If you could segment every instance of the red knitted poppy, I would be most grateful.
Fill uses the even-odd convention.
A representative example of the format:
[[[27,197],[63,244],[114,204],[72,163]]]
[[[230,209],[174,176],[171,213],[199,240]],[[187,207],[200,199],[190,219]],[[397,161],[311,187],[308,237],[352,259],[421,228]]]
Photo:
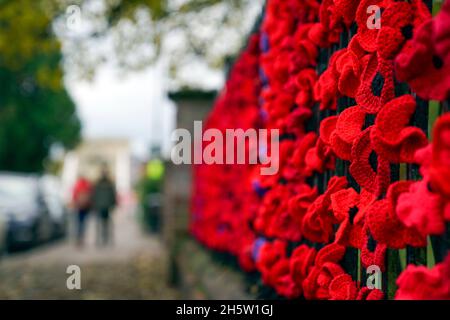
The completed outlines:
[[[397,57],[395,68],[398,78],[402,81],[408,82],[412,89],[421,97],[425,99],[445,100],[449,96],[450,90],[450,75],[448,71],[450,64],[450,56],[448,48],[450,44],[450,2],[446,1],[443,6],[441,12],[433,19],[428,21],[420,26],[416,31],[412,40],[408,41]]]
[[[381,10],[385,10],[392,1],[390,0],[361,0],[357,9],[357,10],[355,19],[358,27],[358,31],[357,36],[362,47],[368,52],[375,52],[377,48],[377,38],[379,29],[375,28],[368,28],[368,23],[370,16],[374,13],[367,13],[367,9],[371,6],[375,5],[379,7]]]
[[[359,292],[357,298],[357,300],[382,300],[384,297],[384,295],[382,291],[378,289],[370,289],[366,287],[363,287]]]
[[[331,282],[338,276],[345,273],[343,269],[337,264],[342,258],[345,252],[345,247],[335,244],[330,244],[321,249],[316,256],[315,262],[307,278],[303,282],[304,295],[306,299],[329,299],[330,297],[329,287]]]
[[[386,199],[375,201],[369,206],[366,212],[366,219],[371,233],[376,241],[385,244],[390,248],[399,249],[403,248],[407,245],[418,247],[422,247],[426,246],[426,237],[421,236],[417,230],[413,228],[409,228],[402,224],[395,214],[395,210],[398,198],[400,194],[406,192],[412,182],[406,181],[400,181],[392,184],[389,188]]]
[[[367,222],[365,222],[362,233],[364,242],[363,240],[364,245],[361,249],[361,263],[364,268],[367,268],[372,265],[375,265],[379,267],[381,271],[385,272],[385,255],[387,247],[387,244],[377,242],[373,237],[370,232]]]
[[[359,195],[354,189],[350,188],[348,189],[342,190],[335,193],[331,196],[331,202],[334,215],[340,224],[338,230],[336,231],[335,242],[345,246],[349,246],[361,249],[364,245],[363,227],[364,225],[365,210],[375,199],[374,195],[363,189]]]
[[[435,125],[433,136],[432,158],[429,170],[430,181],[432,185],[433,190],[435,190],[450,201],[450,114],[446,114],[439,117]]]
[[[389,101],[394,98],[393,62],[380,58],[375,53],[364,58],[363,62],[364,66],[364,70],[362,74],[361,83],[355,98],[358,105],[366,112],[372,114],[376,113]]]
[[[429,190],[429,181],[426,179],[419,182],[414,183],[410,186],[408,191],[400,195],[398,199],[398,203],[396,207],[396,212],[399,219],[406,226],[414,228],[419,231],[421,235],[425,237],[429,235],[439,235],[443,233],[445,229],[444,212],[446,209],[450,212],[450,204],[446,203],[440,195]]]
[[[371,139],[373,147],[378,154],[385,159],[393,163],[406,162],[413,162],[415,151],[427,145],[428,141],[426,136],[423,131],[419,128],[411,126],[407,126],[410,122],[410,117],[414,114],[416,107],[415,99],[409,95],[404,95],[388,102],[381,110],[376,118],[374,127],[371,131]]]
[[[350,275],[344,273],[340,274],[333,278],[329,285],[329,290],[330,300],[355,300],[358,294],[358,290],[356,284],[352,279]]]
[[[414,33],[415,29],[432,17],[425,4],[420,0],[413,0],[409,2],[393,2],[389,4],[383,12],[382,17],[381,29],[379,31],[377,38],[377,51],[381,58],[386,59],[393,59],[401,49],[405,41],[410,40]]]
[[[332,177],[329,182],[327,189],[324,194],[320,195],[310,206],[302,222],[302,232],[305,238],[314,242],[326,243],[330,241],[333,235],[333,224],[335,220],[331,210],[331,195],[335,192],[340,190],[346,187],[347,182],[345,177]]]
[[[428,269],[424,266],[408,265],[406,269],[401,273],[397,280],[398,289],[394,299],[403,300],[450,300],[450,255],[448,255],[444,262],[436,264],[432,269]]]
[[[296,104],[300,107],[312,108],[314,101],[314,87],[316,82],[318,78],[316,71],[313,69],[309,68],[303,70],[299,72],[295,79],[296,84],[298,89],[298,93],[295,100]]]
[[[386,190],[390,181],[390,173],[389,162],[381,156],[376,153],[370,141],[370,135],[372,128],[372,126],[361,132],[354,142],[351,151],[351,164],[349,168],[351,174],[356,181],[361,187],[374,194],[377,195],[383,194]]]
[[[316,255],[316,250],[305,245],[299,245],[293,252],[290,258],[290,271],[292,279],[301,287],[303,282],[308,275],[314,263]]]

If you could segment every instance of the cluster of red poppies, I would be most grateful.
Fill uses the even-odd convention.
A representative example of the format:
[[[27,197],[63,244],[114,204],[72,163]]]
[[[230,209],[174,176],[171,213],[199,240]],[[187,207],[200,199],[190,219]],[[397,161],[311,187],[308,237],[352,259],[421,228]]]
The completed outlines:
[[[370,289],[352,278],[341,264],[348,248],[360,250],[361,265],[365,268],[375,265],[385,272],[385,249],[402,249],[408,247],[426,247],[428,235],[444,235],[450,216],[450,115],[443,115],[436,121],[432,144],[427,141],[426,129],[422,125],[425,105],[417,103],[418,99],[410,90],[423,99],[446,100],[450,93],[450,1],[446,2],[438,15],[432,19],[429,9],[422,0],[399,1],[389,0],[268,0],[260,32],[250,38],[249,46],[240,57],[232,70],[226,85],[208,119],[207,128],[217,128],[222,131],[228,128],[263,128],[280,130],[279,173],[271,176],[259,175],[259,165],[198,165],[194,167],[194,178],[191,229],[194,235],[209,247],[236,255],[245,270],[258,270],[265,284],[274,288],[278,294],[290,298],[303,296],[307,299],[382,299],[385,295],[380,289]],[[424,267],[408,266],[398,279],[397,298],[450,298],[450,257],[430,270]],[[400,164],[411,166],[420,164],[420,181],[395,177]],[[379,28],[370,25],[371,13],[369,7],[378,8],[381,15]],[[327,64],[322,68],[323,55],[330,55]],[[344,42],[349,44],[338,51],[333,49]]]

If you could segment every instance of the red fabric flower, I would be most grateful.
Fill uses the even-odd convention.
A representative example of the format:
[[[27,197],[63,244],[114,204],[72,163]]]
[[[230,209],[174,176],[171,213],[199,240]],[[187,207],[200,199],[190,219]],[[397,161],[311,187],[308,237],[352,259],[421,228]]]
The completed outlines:
[[[356,284],[352,279],[350,275],[343,273],[333,278],[329,285],[329,290],[330,300],[355,300],[358,294],[358,290]]]
[[[364,65],[364,69],[361,80],[361,84],[355,97],[357,103],[366,113],[374,114],[378,112],[387,102],[394,98],[394,87],[393,66],[393,62],[379,57],[375,54],[371,54],[370,56],[365,57],[363,61]]]
[[[391,2],[383,12],[381,19],[381,28],[378,33],[377,40],[377,53],[384,59],[394,59],[406,41],[411,39],[416,29],[417,28],[426,21],[432,17],[426,5],[420,0],[413,0],[408,2]]]
[[[298,91],[295,102],[300,107],[305,107],[311,109],[314,103],[314,87],[318,77],[315,70],[309,68],[303,70],[299,72],[295,79]]]
[[[276,240],[273,242],[267,242],[262,245],[257,262],[257,269],[261,272],[263,281],[267,285],[272,286],[277,292],[279,294],[288,298],[295,298],[301,294],[301,286],[294,281],[291,275],[290,268],[290,261],[286,256],[286,242]]]
[[[370,141],[370,134],[373,127],[372,126],[361,132],[354,142],[351,151],[351,164],[349,168],[351,174],[356,181],[361,187],[374,194],[377,195],[383,194],[386,190],[390,181],[390,173],[389,162],[381,156],[376,153]]]
[[[372,265],[375,265],[379,267],[381,271],[385,272],[385,256],[387,245],[386,244],[377,242],[373,237],[370,232],[367,222],[363,228],[362,236],[363,235],[364,244],[361,249],[361,263],[364,268],[367,268]]]
[[[340,158],[346,160],[351,160],[351,149],[355,140],[360,134],[364,125],[365,119],[365,113],[357,106],[346,108],[346,109],[337,116],[328,117],[321,122],[320,129],[320,135],[321,139],[325,144],[329,145],[335,154]]]
[[[343,269],[337,264],[342,258],[345,252],[345,247],[335,244],[329,244],[321,249],[317,254],[314,265],[308,276],[303,282],[304,295],[306,299],[329,299],[330,297],[329,287],[331,282],[337,277],[345,273]]]
[[[412,183],[408,191],[400,195],[398,201],[396,208],[396,212],[399,219],[406,226],[416,229],[421,235],[425,237],[429,235],[441,235],[445,230],[444,212],[450,213],[450,203],[446,202],[438,193],[434,193],[429,190],[430,182],[426,179],[419,182]]]
[[[448,197],[450,172],[450,115],[442,115],[437,121],[434,130],[434,137],[432,145],[420,150],[416,154],[416,159],[421,165],[421,171],[424,177],[423,180],[413,183],[410,187],[408,191],[400,195],[396,209],[397,216],[406,226],[416,228],[423,236],[432,235],[441,235],[445,230],[445,220],[450,221],[450,198]]]
[[[320,110],[336,110],[337,105],[338,91],[338,74],[336,68],[336,61],[343,51],[337,51],[331,56],[328,64],[328,68],[321,74],[316,84],[314,89],[315,99],[320,102]]]
[[[432,157],[428,171],[432,188],[438,192],[449,201],[450,197],[450,114],[446,114],[439,117],[435,125],[433,136]],[[447,220],[450,220],[450,216],[448,216]]]
[[[292,254],[290,258],[290,271],[292,279],[301,287],[303,282],[308,275],[314,263],[315,258],[317,253],[315,249],[311,248],[306,245],[301,245],[295,249]]]
[[[449,96],[450,90],[450,73],[448,72],[450,67],[450,2],[446,1],[442,7],[441,11],[435,18],[424,23],[416,31],[412,39],[406,43],[402,50],[397,56],[395,68],[398,79],[407,82],[410,86],[421,98],[431,100],[444,100]]]
[[[382,300],[384,297],[384,295],[382,291],[378,289],[370,289],[366,287],[363,287],[359,292],[357,298],[357,300]]]
[[[363,67],[360,62],[356,53],[351,50],[344,48],[339,56],[336,61],[336,70],[338,74],[338,89],[341,95],[354,98],[357,93],[358,89],[360,85],[360,79]]]
[[[373,28],[368,28],[368,21],[370,17],[374,13],[368,13],[367,11],[368,7],[375,5],[379,7],[383,12],[392,1],[390,0],[361,0],[357,9],[357,10],[355,19],[358,27],[358,31],[357,36],[362,47],[368,52],[375,52],[377,48],[377,38],[379,29]]]
[[[336,231],[335,242],[345,246],[349,246],[361,249],[364,245],[364,238],[363,231],[365,211],[366,209],[371,203],[375,199],[374,195],[363,189],[359,195],[354,189],[350,188],[348,189],[341,190],[331,195],[331,203],[334,215],[340,224],[338,230]]]
[[[406,269],[401,273],[397,280],[398,289],[394,299],[401,300],[450,300],[450,255],[448,255],[444,262],[437,264],[431,269],[422,266],[408,265]]]
[[[288,202],[288,212],[296,222],[298,226],[300,226],[305,215],[308,209],[318,196],[316,187],[311,187],[306,184],[301,184],[301,186],[298,190],[297,194],[290,198]]]
[[[394,163],[405,162],[413,162],[415,151],[427,145],[428,141],[426,136],[420,128],[409,126],[410,120],[415,111],[416,107],[415,99],[409,95],[404,95],[388,102],[380,111],[375,121],[375,124],[371,132],[371,139],[374,149],[380,156],[389,161]]]
[[[395,214],[395,209],[398,202],[399,195],[407,191],[412,182],[408,181],[399,181],[394,183],[389,187],[386,199],[379,200],[372,203],[366,212],[366,217],[370,232],[375,240],[386,245],[390,248],[398,249],[403,248],[407,245],[418,247],[422,247],[426,246],[426,237],[421,236],[416,228],[409,228],[402,224]]]
[[[329,182],[327,189],[324,194],[320,195],[310,206],[302,222],[302,232],[305,238],[313,242],[326,243],[330,241],[333,235],[333,223],[335,223],[335,219],[332,213],[331,206],[331,195],[336,192],[346,187],[347,182],[345,177],[332,177]]]

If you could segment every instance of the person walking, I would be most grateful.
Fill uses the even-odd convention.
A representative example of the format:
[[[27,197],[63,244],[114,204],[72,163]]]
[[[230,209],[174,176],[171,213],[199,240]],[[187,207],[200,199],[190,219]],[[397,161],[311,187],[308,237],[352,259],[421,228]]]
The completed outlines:
[[[77,215],[76,245],[79,247],[84,247],[84,239],[86,219],[90,211],[91,203],[91,197],[92,187],[90,181],[83,176],[80,176],[76,182],[74,186],[72,198],[73,205],[76,211]]]
[[[107,168],[106,167],[102,169],[100,177],[94,186],[93,195],[93,206],[96,211],[97,215],[97,245],[106,245],[112,243],[112,227],[110,215],[112,210],[117,202],[116,198],[116,194],[114,184],[109,175]]]

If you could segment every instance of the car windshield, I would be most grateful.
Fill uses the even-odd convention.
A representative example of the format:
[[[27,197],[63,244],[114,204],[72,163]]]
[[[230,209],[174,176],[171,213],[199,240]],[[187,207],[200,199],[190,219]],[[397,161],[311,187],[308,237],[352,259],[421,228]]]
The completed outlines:
[[[35,188],[34,190],[35,185],[33,184],[32,179],[24,177],[18,177],[0,176],[0,201],[8,201],[6,202],[15,201],[13,202],[22,201],[30,201],[33,199]]]

